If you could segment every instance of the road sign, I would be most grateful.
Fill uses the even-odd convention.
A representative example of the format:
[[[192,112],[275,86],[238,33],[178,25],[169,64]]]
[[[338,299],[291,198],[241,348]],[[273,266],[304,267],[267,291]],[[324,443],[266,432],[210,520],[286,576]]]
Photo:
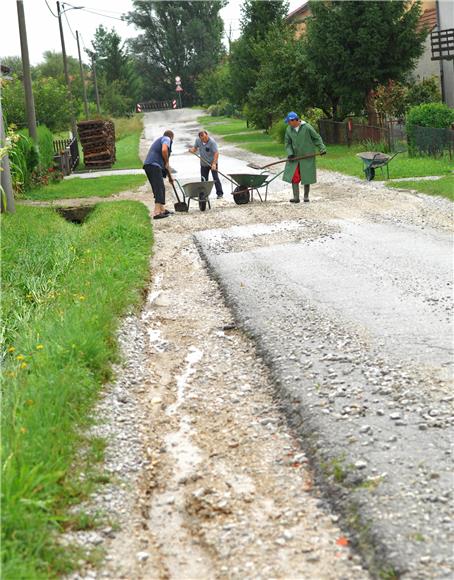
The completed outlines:
[[[175,77],[175,82],[178,84],[182,83],[181,82],[181,78],[178,76]]]
[[[177,86],[176,88],[176,92],[183,92],[183,88],[181,86]]]
[[[177,108],[177,102],[174,98],[174,100],[172,100],[172,108],[175,109]]]

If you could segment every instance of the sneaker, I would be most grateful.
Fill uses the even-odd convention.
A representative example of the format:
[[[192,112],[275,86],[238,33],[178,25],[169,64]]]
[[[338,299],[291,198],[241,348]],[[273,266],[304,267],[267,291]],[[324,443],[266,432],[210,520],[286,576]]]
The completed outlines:
[[[170,214],[168,213],[161,213],[153,216],[153,220],[161,219],[169,217]]]
[[[295,199],[293,198],[288,201],[291,203],[300,203],[300,200],[299,199]]]

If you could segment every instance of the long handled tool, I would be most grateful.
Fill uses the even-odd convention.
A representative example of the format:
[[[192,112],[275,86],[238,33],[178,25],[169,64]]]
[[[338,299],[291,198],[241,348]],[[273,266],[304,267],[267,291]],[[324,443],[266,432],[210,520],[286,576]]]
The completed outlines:
[[[181,201],[177,192],[174,181],[172,180],[171,182],[177,201],[174,205],[174,208],[176,212],[188,212],[189,208],[186,202],[185,201]]]
[[[310,154],[298,157],[296,157],[290,160],[287,158],[283,159],[267,164],[263,166],[258,166],[257,164],[251,163],[248,164],[248,167],[259,170],[262,170],[271,166],[289,161],[297,161],[310,158],[313,158],[317,156],[321,155],[321,153],[313,153],[315,154]]]
[[[222,171],[217,170],[217,173],[230,182],[234,185],[236,186],[237,184],[229,177],[221,172]],[[211,163],[205,158],[202,156],[201,156],[194,152],[193,154],[201,160],[210,165],[211,168]]]

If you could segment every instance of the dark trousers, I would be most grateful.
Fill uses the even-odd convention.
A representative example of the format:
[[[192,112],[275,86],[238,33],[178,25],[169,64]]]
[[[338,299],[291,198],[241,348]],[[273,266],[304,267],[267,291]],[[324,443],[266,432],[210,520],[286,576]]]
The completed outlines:
[[[145,164],[143,168],[147,176],[153,191],[155,202],[164,205],[165,203],[165,187],[161,168],[155,165]]]
[[[202,179],[208,180],[209,175],[210,171],[211,171],[213,179],[215,183],[215,187],[217,196],[222,196],[223,194],[222,186],[219,177],[218,172],[217,170],[213,170],[209,167],[207,166],[201,165],[201,175]]]

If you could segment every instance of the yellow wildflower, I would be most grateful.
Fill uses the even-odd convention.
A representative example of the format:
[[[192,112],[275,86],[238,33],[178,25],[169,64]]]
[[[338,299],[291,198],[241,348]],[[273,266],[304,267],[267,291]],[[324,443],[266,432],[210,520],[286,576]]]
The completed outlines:
[[[41,344],[38,344],[36,347],[37,350],[41,350],[45,347]]]
[[[23,362],[22,362],[20,366],[21,369],[24,369],[28,366],[27,363]]]
[[[15,347],[11,346],[7,349],[7,352],[11,353],[15,351]]]
[[[34,403],[35,402],[31,399],[29,399],[26,401],[26,405],[28,406],[32,406]]]
[[[16,356],[16,360],[20,361],[25,359],[25,356],[21,354],[20,354]]]
[[[25,427],[21,427],[20,430],[20,432],[24,434],[27,433],[27,429]]]

